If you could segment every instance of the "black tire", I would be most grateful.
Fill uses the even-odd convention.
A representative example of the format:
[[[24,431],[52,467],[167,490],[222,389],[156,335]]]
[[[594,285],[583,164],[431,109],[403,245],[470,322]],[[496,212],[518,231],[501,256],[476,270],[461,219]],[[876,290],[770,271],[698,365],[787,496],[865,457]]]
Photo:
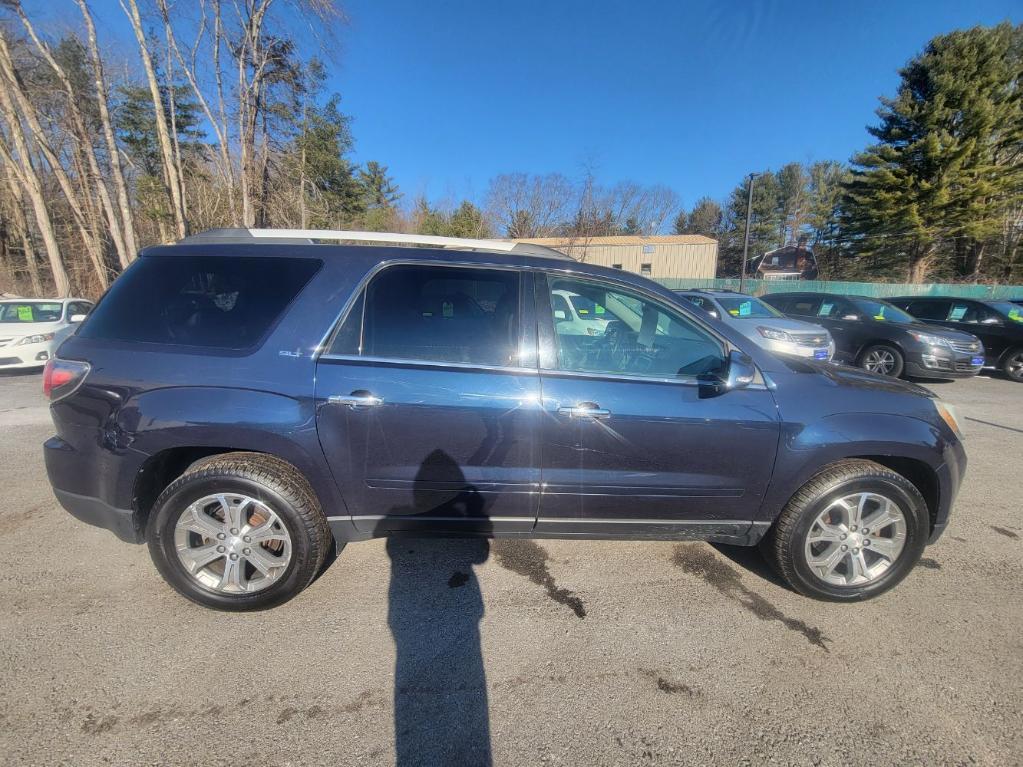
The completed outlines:
[[[916,487],[903,476],[879,464],[867,460],[851,459],[831,465],[817,474],[794,494],[761,544],[761,550],[772,567],[793,589],[806,596],[826,601],[849,602],[872,598],[894,587],[913,569],[920,558],[930,532],[929,512],[925,501]],[[892,564],[873,582],[863,585],[836,585],[829,583],[814,573],[807,561],[805,550],[806,539],[818,515],[839,498],[857,492],[879,493],[897,503],[906,520],[906,535],[903,549]]]
[[[902,375],[905,364],[903,355],[899,349],[889,344],[874,344],[864,349],[859,356],[857,362],[858,366],[870,372],[874,372],[894,378],[898,378]],[[891,355],[892,365],[891,369],[886,372],[881,372],[869,369],[868,365],[873,355]]]
[[[150,554],[158,570],[168,584],[185,597],[203,606],[227,611],[242,611],[266,609],[288,601],[308,586],[318,573],[328,553],[332,538],[326,519],[309,484],[294,466],[272,456],[256,453],[237,452],[212,456],[194,464],[162,492],[152,509],[147,526],[147,537]],[[250,593],[225,593],[206,586],[190,574],[177,555],[175,544],[175,527],[183,511],[194,501],[215,493],[238,493],[257,500],[272,510],[286,529],[291,541],[291,559],[277,580],[263,590]]]
[[[1000,366],[1003,373],[1012,380],[1018,382],[1023,383],[1023,348],[1017,348],[1009,351],[1005,355]]]

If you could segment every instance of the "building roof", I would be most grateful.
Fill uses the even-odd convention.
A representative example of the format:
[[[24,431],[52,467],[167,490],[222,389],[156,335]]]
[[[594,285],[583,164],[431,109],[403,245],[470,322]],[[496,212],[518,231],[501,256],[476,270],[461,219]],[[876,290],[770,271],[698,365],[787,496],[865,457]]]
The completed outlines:
[[[717,244],[717,240],[702,235],[686,234],[684,235],[663,235],[647,236],[631,235],[617,236],[522,238],[515,239],[514,242],[533,244],[548,247],[581,247],[597,245],[670,245],[703,244]]]

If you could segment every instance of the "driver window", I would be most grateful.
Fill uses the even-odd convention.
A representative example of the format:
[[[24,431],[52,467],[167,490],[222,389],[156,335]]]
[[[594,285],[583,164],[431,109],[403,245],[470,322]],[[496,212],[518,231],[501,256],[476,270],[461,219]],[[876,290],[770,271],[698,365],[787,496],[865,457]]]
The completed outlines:
[[[561,278],[549,277],[552,313],[557,317],[559,298],[571,301],[574,306],[588,308],[570,321],[553,321],[559,369],[564,371],[672,378],[677,377],[689,378],[722,370],[725,356],[722,343],[681,314],[651,299],[598,282]]]

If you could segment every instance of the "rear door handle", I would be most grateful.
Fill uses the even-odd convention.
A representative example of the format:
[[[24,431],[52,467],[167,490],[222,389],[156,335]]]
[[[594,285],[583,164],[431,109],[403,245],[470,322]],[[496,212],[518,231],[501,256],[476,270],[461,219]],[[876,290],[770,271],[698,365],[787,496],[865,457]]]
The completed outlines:
[[[359,390],[351,393],[350,395],[333,395],[328,397],[328,403],[331,404],[345,406],[355,409],[378,406],[383,404],[383,399],[363,390]]]
[[[600,408],[596,403],[590,402],[583,402],[571,407],[559,407],[557,412],[561,415],[565,415],[574,418],[608,419],[612,414],[609,410]]]

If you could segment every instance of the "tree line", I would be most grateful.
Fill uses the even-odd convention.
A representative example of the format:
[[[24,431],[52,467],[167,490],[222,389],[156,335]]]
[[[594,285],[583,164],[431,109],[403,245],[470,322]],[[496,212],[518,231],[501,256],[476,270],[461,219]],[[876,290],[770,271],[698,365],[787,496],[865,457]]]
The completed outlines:
[[[696,233],[720,240],[719,276],[739,273],[746,222],[747,179],[721,202],[705,197],[686,209],[670,187],[627,182],[602,185],[591,168],[574,179],[561,174],[506,173],[493,177],[477,200],[435,200],[403,194],[382,162],[353,163],[354,137],[339,95],[326,89],[332,31],[344,21],[334,0],[209,0],[172,4],[170,0],[118,0],[135,44],[127,60],[115,59],[99,36],[89,0],[64,0],[76,14],[73,31],[53,36],[31,19],[17,0],[0,0],[0,293],[99,295],[145,246],[224,226],[359,229],[475,237],[563,237],[575,240],[615,234]],[[792,163],[754,177],[750,255],[807,237],[827,278],[1023,280],[1019,242],[1023,226],[1023,90],[1023,28],[1006,24],[938,36],[903,68],[896,97],[881,99],[877,125],[868,129],[876,142],[846,162]]]

